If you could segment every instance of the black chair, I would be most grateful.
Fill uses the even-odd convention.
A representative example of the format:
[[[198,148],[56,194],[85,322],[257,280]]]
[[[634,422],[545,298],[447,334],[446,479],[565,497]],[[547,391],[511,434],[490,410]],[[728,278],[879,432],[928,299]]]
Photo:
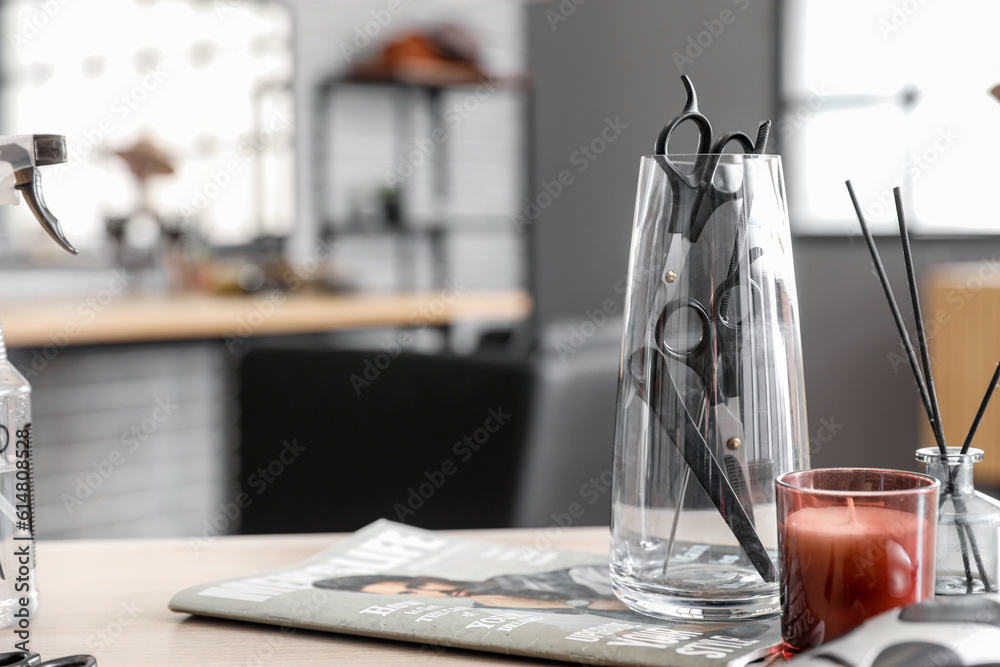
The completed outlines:
[[[529,363],[485,358],[399,353],[321,349],[260,349],[248,352],[240,364],[240,444],[241,533],[352,531],[382,517],[432,529],[503,527],[512,525],[531,402],[532,378]]]

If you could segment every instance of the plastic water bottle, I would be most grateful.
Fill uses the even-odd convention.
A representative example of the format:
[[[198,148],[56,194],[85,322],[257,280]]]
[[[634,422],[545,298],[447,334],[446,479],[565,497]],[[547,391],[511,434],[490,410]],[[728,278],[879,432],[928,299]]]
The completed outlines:
[[[0,327],[0,627],[27,626],[27,619],[36,612],[38,605],[38,592],[35,582],[34,569],[33,464],[30,384],[9,360]]]
[[[34,490],[30,385],[9,360],[0,328],[0,627],[18,626],[14,634],[23,641],[15,645],[21,650],[26,650],[28,638],[28,620],[38,608],[38,594],[34,574]],[[64,136],[50,134],[0,136],[0,204],[16,205],[22,197],[39,224],[59,246],[74,255],[78,252],[63,234],[59,221],[47,207],[42,195],[39,167],[66,162],[68,155]]]

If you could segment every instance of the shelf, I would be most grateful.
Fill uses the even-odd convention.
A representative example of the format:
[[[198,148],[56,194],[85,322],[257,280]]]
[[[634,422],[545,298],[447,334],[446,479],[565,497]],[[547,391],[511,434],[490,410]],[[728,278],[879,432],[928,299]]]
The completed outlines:
[[[316,193],[326,193],[334,182],[333,173],[339,166],[332,143],[334,124],[339,121],[330,113],[334,96],[342,94],[358,94],[355,88],[386,88],[401,91],[391,102],[394,113],[388,128],[394,140],[392,150],[384,159],[391,170],[398,157],[411,149],[417,137],[409,104],[416,102],[426,107],[430,125],[441,137],[434,139],[436,148],[426,159],[430,173],[428,185],[429,216],[437,223],[420,222],[382,231],[352,231],[334,223],[343,222],[344,212],[333,213],[324,197],[315,197],[315,220],[336,235],[351,237],[383,235],[388,238],[428,238],[435,247],[435,285],[453,273],[452,261],[445,240],[467,232],[507,232],[519,243],[522,272],[518,285],[533,290],[533,276],[530,265],[534,230],[530,227],[520,235],[509,220],[517,213],[519,204],[511,204],[511,211],[491,211],[487,222],[481,215],[444,215],[449,198],[458,196],[451,186],[449,167],[454,139],[448,124],[443,93],[447,91],[476,90],[484,85],[517,95],[520,108],[510,120],[519,128],[520,160],[514,155],[511,166],[511,177],[515,196],[510,200],[520,202],[532,191],[531,131],[533,99],[530,81],[526,76],[499,77],[471,75],[456,78],[437,71],[418,68],[412,71],[379,74],[373,71],[363,78],[345,78],[341,72],[327,76],[316,85],[313,102],[315,116],[313,150],[313,188]],[[399,287],[412,285],[413,268],[405,266],[399,271]],[[415,219],[404,196],[400,218],[405,222]],[[468,197],[468,188],[460,193]]]

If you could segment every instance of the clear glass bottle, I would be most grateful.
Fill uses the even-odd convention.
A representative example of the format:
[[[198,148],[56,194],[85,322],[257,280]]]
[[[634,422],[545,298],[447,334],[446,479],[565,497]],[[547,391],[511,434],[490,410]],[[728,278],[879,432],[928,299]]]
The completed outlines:
[[[926,473],[941,482],[940,504],[938,516],[935,595],[958,595],[997,592],[1000,581],[1000,502],[975,490],[973,478],[974,464],[983,460],[983,451],[972,447],[963,455],[960,447],[947,447],[947,457],[943,459],[937,447],[917,449],[916,459],[925,463]]]

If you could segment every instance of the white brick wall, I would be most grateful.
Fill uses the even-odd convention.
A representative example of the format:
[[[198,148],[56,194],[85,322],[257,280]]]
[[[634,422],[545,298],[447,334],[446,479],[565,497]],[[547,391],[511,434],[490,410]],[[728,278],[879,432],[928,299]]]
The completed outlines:
[[[39,536],[45,538],[203,535],[205,522],[214,518],[221,502],[232,497],[234,473],[227,443],[231,433],[227,426],[234,387],[227,371],[226,349],[214,343],[62,350],[42,371],[32,377],[36,484],[36,523]],[[11,359],[20,367],[26,367],[28,350],[14,350]]]

